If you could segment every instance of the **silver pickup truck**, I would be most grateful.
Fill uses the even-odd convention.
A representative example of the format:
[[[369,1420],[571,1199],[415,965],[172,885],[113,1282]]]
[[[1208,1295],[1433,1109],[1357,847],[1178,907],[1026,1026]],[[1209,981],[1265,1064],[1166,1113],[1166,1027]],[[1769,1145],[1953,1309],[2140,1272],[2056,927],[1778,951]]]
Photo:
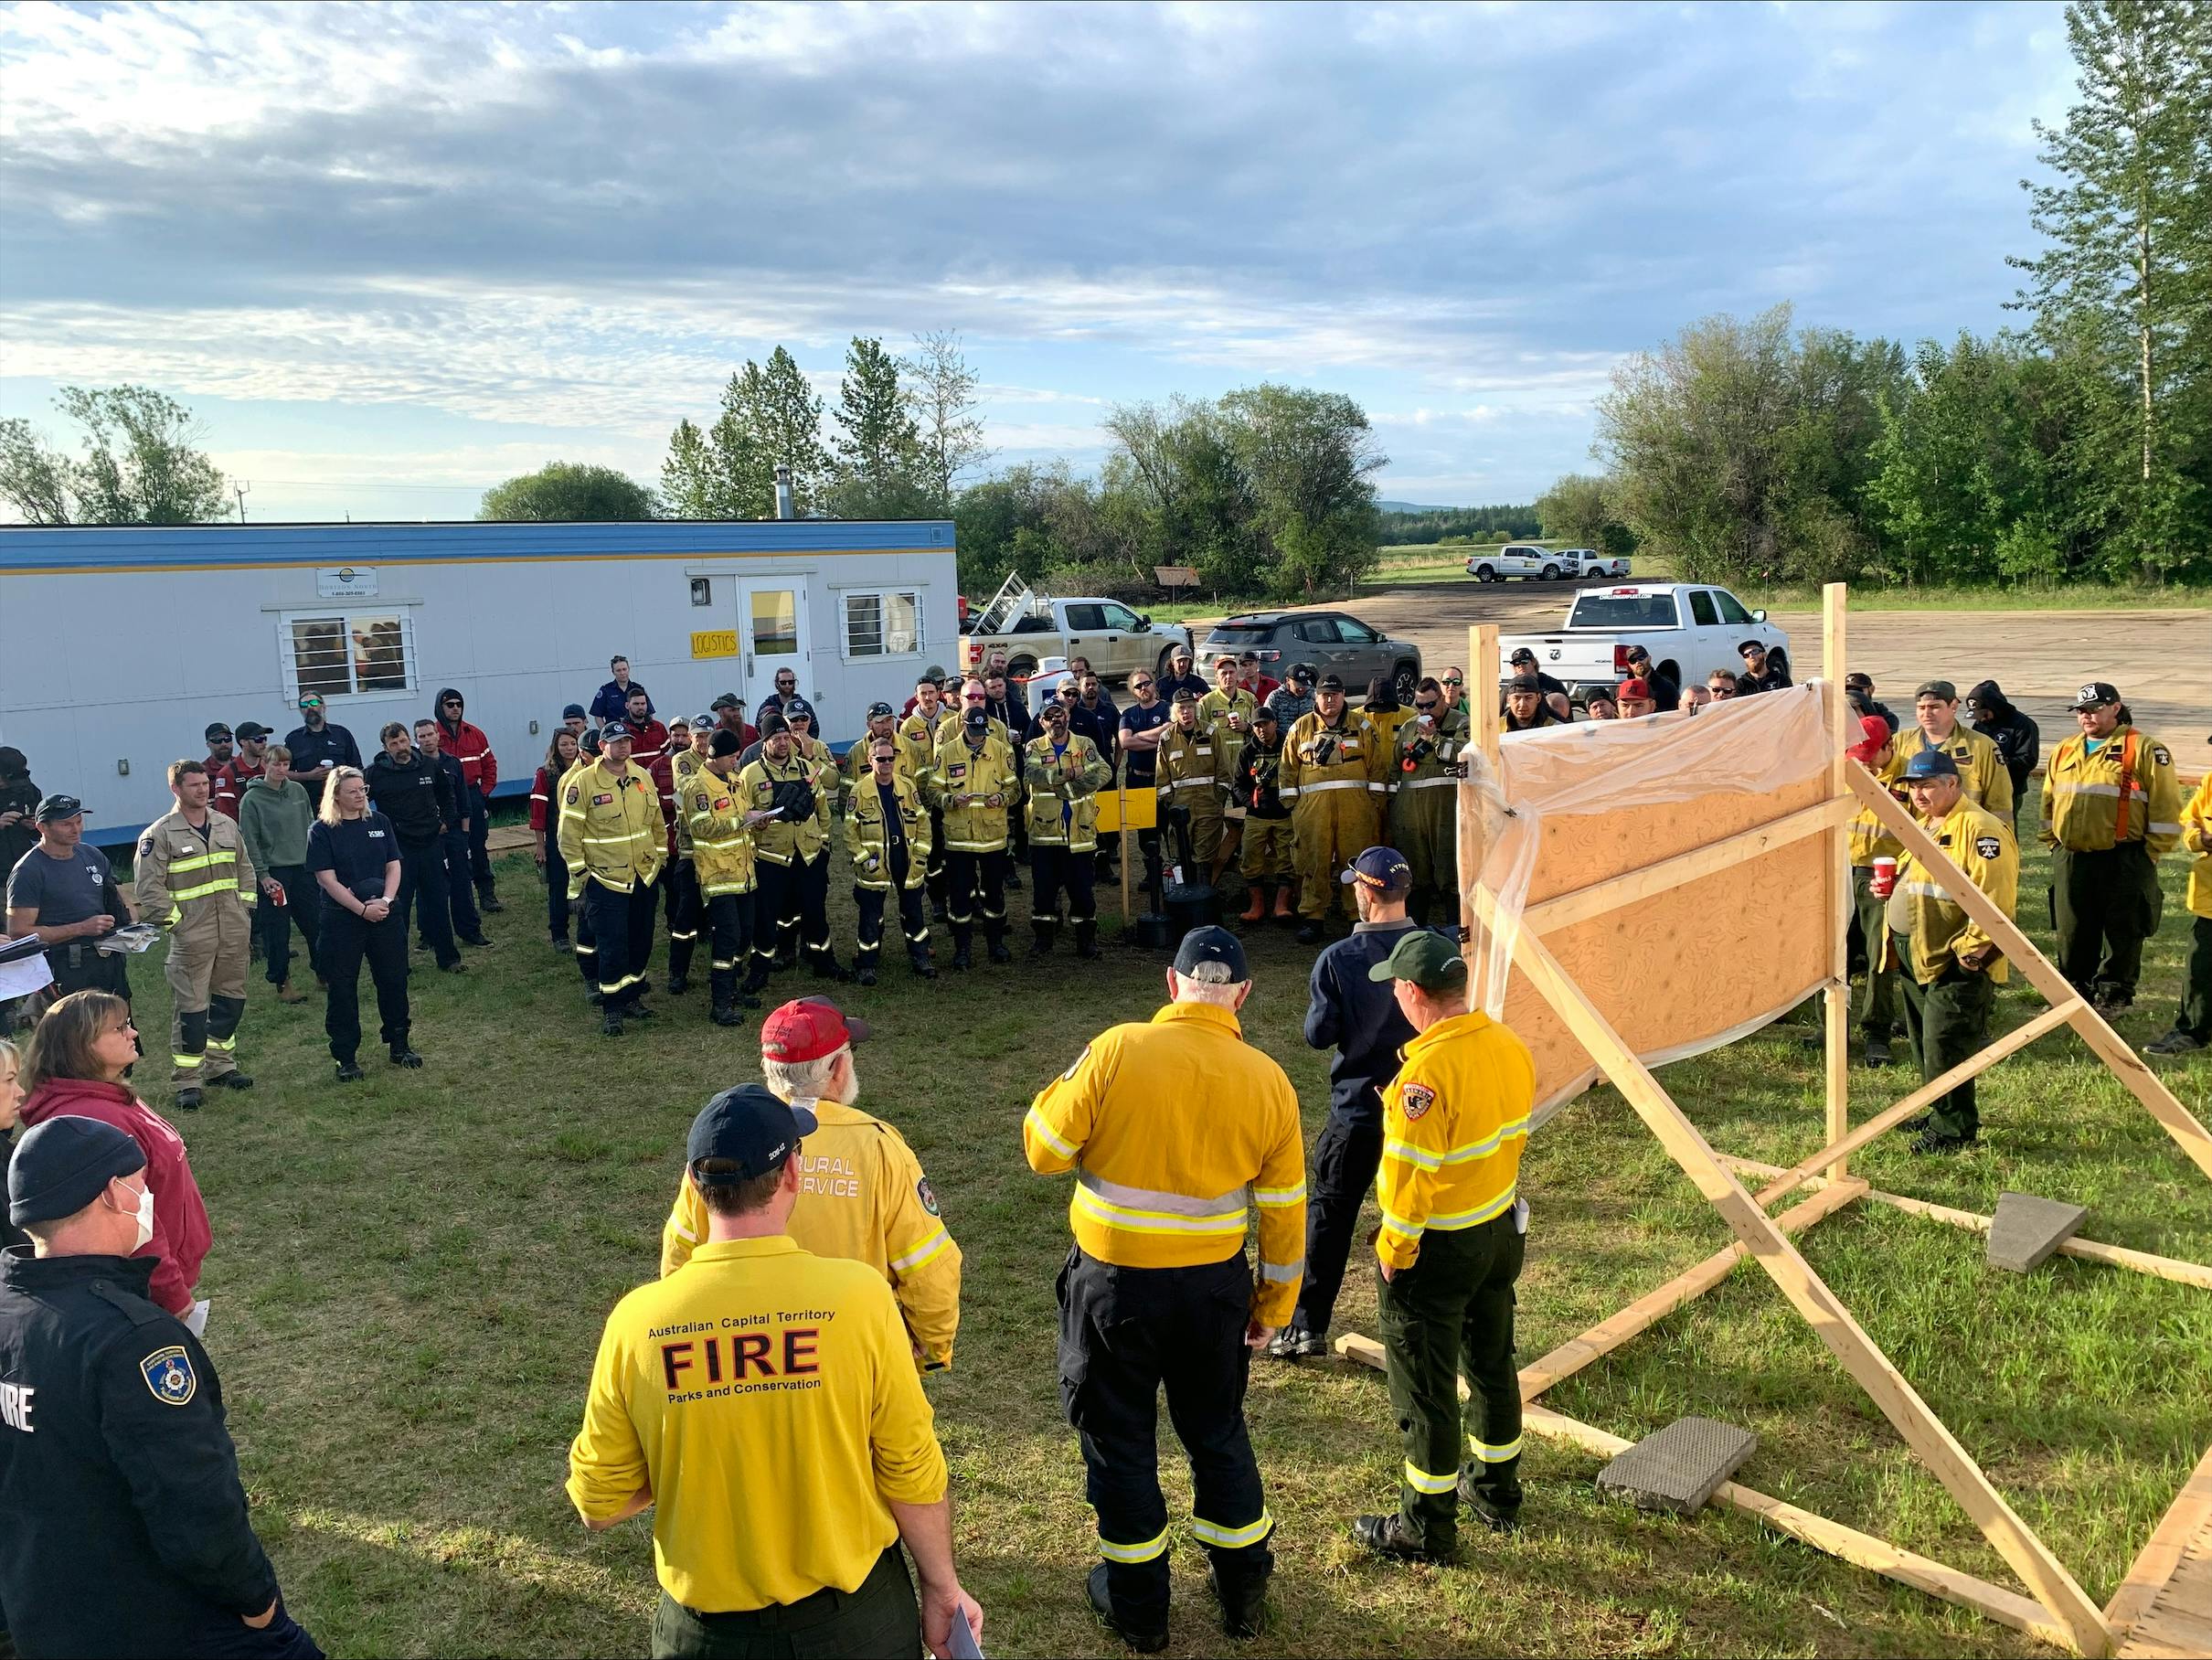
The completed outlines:
[[[1018,575],[1010,575],[990,604],[973,616],[962,643],[962,667],[971,672],[980,669],[992,649],[1005,651],[1009,673],[1023,679],[1035,675],[1047,657],[1085,656],[1102,679],[1120,681],[1140,667],[1165,674],[1170,654],[1177,648],[1191,649],[1192,636],[1186,626],[1155,623],[1119,601],[1102,598],[1056,598],[1035,593]]]

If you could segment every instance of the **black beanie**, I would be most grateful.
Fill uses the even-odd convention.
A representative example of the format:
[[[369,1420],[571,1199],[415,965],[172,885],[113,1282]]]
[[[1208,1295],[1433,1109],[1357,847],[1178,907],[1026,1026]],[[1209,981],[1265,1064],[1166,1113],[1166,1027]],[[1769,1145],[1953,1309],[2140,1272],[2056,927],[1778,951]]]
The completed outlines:
[[[739,735],[726,729],[716,729],[710,741],[710,753],[716,759],[739,754],[744,747]]]
[[[130,1135],[102,1121],[65,1114],[31,1128],[14,1150],[7,1172],[9,1221],[17,1227],[70,1217],[93,1203],[112,1178],[135,1173],[146,1165],[144,1155]]]

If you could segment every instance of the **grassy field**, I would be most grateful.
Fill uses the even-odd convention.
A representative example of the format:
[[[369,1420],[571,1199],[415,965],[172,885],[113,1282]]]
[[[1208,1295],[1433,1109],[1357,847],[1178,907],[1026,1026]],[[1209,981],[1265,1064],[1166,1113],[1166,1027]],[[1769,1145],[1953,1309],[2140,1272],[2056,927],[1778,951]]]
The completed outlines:
[[[642,1654],[654,1591],[647,1527],[587,1536],[560,1489],[601,1320],[622,1290],[651,1276],[687,1120],[710,1091],[754,1072],[756,1028],[714,1029],[696,991],[619,1042],[600,1038],[570,958],[550,952],[527,860],[501,861],[507,907],[466,976],[419,975],[415,1039],[429,1067],[400,1074],[370,1049],[366,1085],[334,1087],[316,1002],[288,1009],[256,987],[239,1056],[260,1083],[182,1122],[215,1227],[202,1289],[256,1516],[298,1614],[335,1655]],[[1513,1542],[1471,1536],[1462,1567],[1409,1570],[1365,1559],[1345,1533],[1354,1512],[1389,1505],[1400,1454],[1379,1375],[1330,1362],[1294,1369],[1260,1361],[1250,1410],[1279,1533],[1273,1654],[1991,1655],[2035,1652],[2030,1640],[1772,1536],[1733,1511],[1683,1520],[1643,1516],[1595,1497],[1596,1459],[1530,1440],[1527,1529]],[[1066,1250],[1067,1184],[1029,1176],[1017,1140],[1026,1101],[1100,1027],[1159,1002],[1161,963],[1116,947],[1096,966],[1060,959],[921,984],[899,968],[850,1000],[878,1024],[860,1059],[864,1104],[899,1123],[928,1166],[968,1262],[958,1364],[929,1385],[955,1476],[962,1577],[988,1610],[987,1647],[1005,1655],[1122,1653],[1083,1609],[1079,1579],[1096,1559],[1079,1455],[1057,1408],[1051,1279]],[[2099,1601],[2107,1596],[2212,1434],[2212,1293],[2062,1258],[2026,1279],[1985,1271],[1977,1238],[1878,1208],[1855,1208],[1804,1236],[1811,1259]],[[1558,1408],[1632,1438],[1696,1410],[1760,1433],[1743,1481],[2008,1583],[2003,1566],[1760,1274],[1741,1268],[1730,1282],[1547,1397]],[[2087,1202],[2091,1237],[2202,1261],[2212,1257],[2212,1188],[2070,1037],[2049,1038],[1984,1081],[1983,1148],[1932,1165],[1884,1142],[1856,1161],[1878,1186],[1986,1212],[2007,1187]],[[1722,1244],[1727,1233],[1609,1089],[1563,1111],[1532,1145],[1525,1173],[1535,1217],[1521,1302],[1523,1357],[1539,1353]],[[1717,1146],[1785,1163],[1819,1144],[1816,1059],[1781,1026],[1663,1076]],[[1272,930],[1257,942],[1248,1035],[1290,1069],[1314,1130],[1325,1106],[1325,1059],[1299,1040],[1309,953]],[[1175,1654],[1232,1652],[1209,1613],[1203,1555],[1176,1525]],[[2130,1039],[2142,1042],[2171,1019],[2184,927],[2175,887]],[[167,1006],[156,963],[133,967],[149,1050],[161,1050]],[[1909,1087],[1896,1069],[1853,1074],[1862,1117]],[[1355,1271],[1339,1325],[1373,1331],[1371,1282]],[[2177,1074],[2182,1097],[2205,1112],[2212,1064]],[[1188,1485],[1168,1442],[1170,1515],[1187,1518]],[[2027,921],[2043,925],[2040,864],[2022,884]],[[2000,996],[2000,1026],[2037,1007],[2017,990]]]

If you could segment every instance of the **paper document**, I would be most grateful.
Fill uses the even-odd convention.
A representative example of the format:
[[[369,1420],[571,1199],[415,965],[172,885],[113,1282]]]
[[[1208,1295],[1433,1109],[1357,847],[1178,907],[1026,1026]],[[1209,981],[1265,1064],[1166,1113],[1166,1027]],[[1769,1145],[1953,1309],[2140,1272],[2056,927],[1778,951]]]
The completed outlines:
[[[45,955],[41,952],[16,962],[0,963],[0,1002],[28,995],[53,983],[53,976]]]
[[[983,1660],[983,1655],[967,1619],[964,1602],[956,1606],[949,1635],[949,1651],[954,1660]]]
[[[142,922],[123,925],[99,941],[97,950],[109,954],[140,953],[150,948],[160,936],[160,931],[151,924]]]

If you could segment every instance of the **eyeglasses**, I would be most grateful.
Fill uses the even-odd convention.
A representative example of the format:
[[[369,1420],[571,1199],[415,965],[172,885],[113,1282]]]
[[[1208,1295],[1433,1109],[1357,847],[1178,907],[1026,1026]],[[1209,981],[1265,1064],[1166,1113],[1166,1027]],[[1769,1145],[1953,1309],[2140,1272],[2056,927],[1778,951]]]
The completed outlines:
[[[972,694],[964,694],[964,701],[974,703],[981,703],[987,700],[984,693],[979,692]]]

